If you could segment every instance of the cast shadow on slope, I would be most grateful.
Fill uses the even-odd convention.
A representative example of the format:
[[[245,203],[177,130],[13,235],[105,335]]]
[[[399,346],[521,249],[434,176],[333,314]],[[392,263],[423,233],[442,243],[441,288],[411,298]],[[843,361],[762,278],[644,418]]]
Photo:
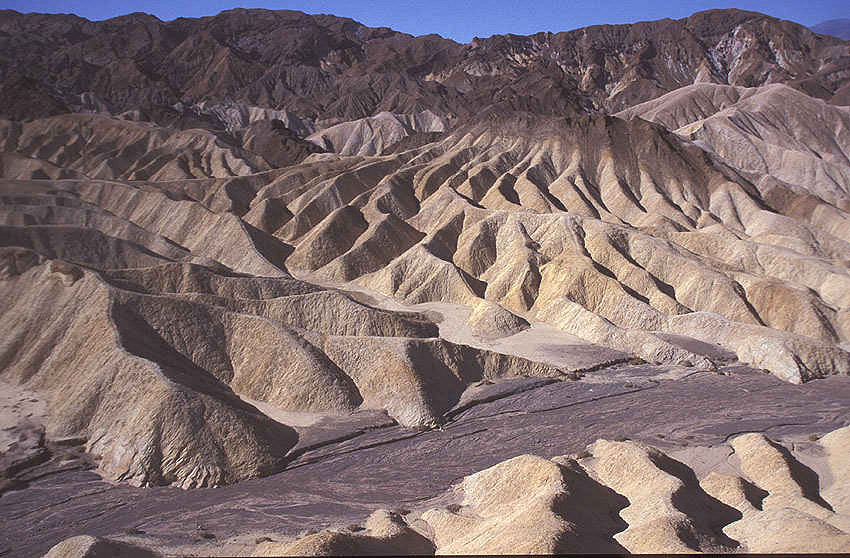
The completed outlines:
[[[121,346],[132,354],[158,364],[164,375],[169,379],[190,389],[219,399],[227,404],[245,412],[262,415],[256,408],[240,399],[228,385],[173,348],[149,323],[127,306],[115,303],[112,309],[112,319],[118,333]],[[297,435],[294,430],[285,425],[280,425],[277,435],[284,439],[290,439],[295,436],[293,443],[297,442]]]

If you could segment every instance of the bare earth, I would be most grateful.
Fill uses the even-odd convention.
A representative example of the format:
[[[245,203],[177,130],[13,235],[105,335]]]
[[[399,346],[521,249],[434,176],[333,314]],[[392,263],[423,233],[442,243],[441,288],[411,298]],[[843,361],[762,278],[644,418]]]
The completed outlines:
[[[740,366],[725,370],[729,375],[701,372],[680,380],[657,380],[668,368],[645,366],[616,369],[617,375],[631,380],[600,384],[560,382],[532,388],[530,380],[487,386],[498,399],[459,411],[442,430],[412,432],[376,418],[353,416],[350,422],[319,424],[299,429],[300,444],[327,444],[301,454],[280,474],[213,490],[186,491],[167,487],[142,489],[107,483],[91,471],[67,471],[32,482],[28,490],[8,493],[2,497],[4,545],[20,556],[37,556],[73,532],[112,537],[159,548],[164,552],[230,555],[237,551],[252,552],[257,538],[265,536],[284,542],[307,530],[358,523],[378,508],[424,510],[448,502],[444,491],[463,477],[516,455],[528,453],[548,457],[579,452],[596,439],[625,437],[649,443],[688,463],[700,463],[686,454],[700,447],[721,444],[743,432],[762,432],[774,439],[805,442],[810,434],[821,434],[850,423],[850,379],[834,377],[797,387]],[[202,532],[215,534],[216,545],[199,546]],[[126,535],[131,527],[144,531],[143,535]],[[606,369],[592,374],[607,375]]]
[[[710,10],[687,18],[528,36],[496,36],[462,45],[435,36],[414,37],[328,15],[237,8],[212,17],[164,22],[141,13],[96,23],[72,16],[0,12],[0,409],[0,555],[93,558],[116,555],[441,554],[837,552],[850,546],[850,43],[815,34],[804,26],[741,10]]]

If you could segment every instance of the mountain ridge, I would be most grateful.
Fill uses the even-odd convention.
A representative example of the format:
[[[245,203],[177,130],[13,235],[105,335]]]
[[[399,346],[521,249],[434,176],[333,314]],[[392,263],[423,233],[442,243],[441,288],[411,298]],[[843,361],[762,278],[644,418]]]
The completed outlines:
[[[0,78],[13,85],[6,95],[12,100],[40,92],[60,105],[26,115],[28,119],[68,110],[75,96],[90,92],[118,112],[132,108],[172,113],[178,101],[229,100],[262,107],[292,110],[300,116],[332,123],[370,116],[382,111],[401,113],[429,109],[444,117],[464,119],[474,115],[480,106],[502,102],[550,114],[565,110],[620,110],[698,80],[746,86],[781,81],[821,98],[835,98],[845,80],[839,77],[850,64],[850,47],[837,39],[815,35],[805,27],[753,12],[713,9],[681,19],[592,27],[557,33],[538,33],[530,36],[498,35],[462,44],[433,35],[415,37],[385,28],[370,28],[346,18],[289,11],[235,9],[202,18],[180,18],[166,22],[145,14],[132,14],[94,23],[73,15],[28,15],[6,10],[0,43],[7,54],[0,58]]]
[[[843,40],[850,40],[850,18],[841,18],[837,19],[833,19],[821,22],[811,27],[812,30],[818,33],[835,36]]]

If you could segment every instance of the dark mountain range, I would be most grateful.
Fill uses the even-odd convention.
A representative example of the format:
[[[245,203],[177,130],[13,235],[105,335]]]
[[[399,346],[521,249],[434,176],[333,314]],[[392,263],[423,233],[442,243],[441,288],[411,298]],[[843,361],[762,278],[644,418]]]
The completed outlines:
[[[846,18],[841,18],[839,19],[827,20],[811,27],[812,31],[820,34],[829,35],[845,40],[850,40],[850,19]]]
[[[783,81],[816,97],[846,103],[848,93],[842,90],[850,67],[850,46],[836,39],[816,34],[802,26],[755,13],[733,10],[704,11],[685,19],[598,26],[558,34],[540,33],[531,36],[499,35],[462,45],[435,35],[414,37],[384,28],[368,28],[352,20],[326,15],[307,15],[299,12],[235,9],[210,17],[165,22],[140,12],[96,23],[71,15],[22,14],[12,11],[0,11],[0,77],[5,101],[0,116],[16,119],[29,119],[94,107],[114,113],[140,109],[145,118],[167,123],[177,118],[173,106],[180,102],[231,101],[247,105],[289,110],[303,117],[334,122],[370,116],[380,111],[413,112],[429,109],[442,116],[464,118],[491,104],[547,114],[575,110],[619,110],[695,82],[753,86]]]

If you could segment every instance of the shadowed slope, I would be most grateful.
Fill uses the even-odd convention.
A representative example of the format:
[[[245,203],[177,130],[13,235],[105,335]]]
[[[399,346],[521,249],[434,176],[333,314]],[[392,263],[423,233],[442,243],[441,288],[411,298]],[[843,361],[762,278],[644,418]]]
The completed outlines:
[[[776,84],[757,88],[742,88],[703,84],[683,88],[660,98],[631,108],[618,115],[627,118],[639,117],[658,122],[689,139],[699,141],[740,168],[760,174],[768,174],[799,189],[806,191],[847,211],[850,158],[850,109],[832,106],[783,85]]]
[[[22,124],[4,121],[0,127],[0,148],[5,151],[44,160],[54,165],[73,170],[92,178],[143,180],[161,180],[239,175],[266,170],[270,167],[262,158],[225,143],[213,133],[200,130],[176,131],[147,124],[122,121],[102,116],[84,115],[64,115]]]

